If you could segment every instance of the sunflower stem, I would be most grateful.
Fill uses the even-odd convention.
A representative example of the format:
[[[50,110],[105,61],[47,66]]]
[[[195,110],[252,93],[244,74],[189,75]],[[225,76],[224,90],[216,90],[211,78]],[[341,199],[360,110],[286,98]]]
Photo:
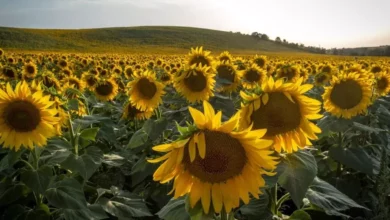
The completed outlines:
[[[20,160],[25,163],[27,165],[33,170],[35,170],[35,168],[27,161],[23,159]]]
[[[276,211],[278,211],[283,203],[290,198],[290,193],[287,193],[281,197],[277,202],[276,207]]]
[[[75,134],[71,118],[69,115],[68,124],[69,122],[69,126],[70,130],[69,128],[70,133],[71,145],[74,147],[76,156],[78,156],[78,143],[75,142],[78,141]]]

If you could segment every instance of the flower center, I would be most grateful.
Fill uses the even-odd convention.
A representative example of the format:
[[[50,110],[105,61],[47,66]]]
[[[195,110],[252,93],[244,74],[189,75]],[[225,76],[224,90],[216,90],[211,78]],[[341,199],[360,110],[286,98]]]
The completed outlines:
[[[388,81],[384,78],[382,78],[377,81],[377,86],[378,90],[384,90],[386,89],[388,85]]]
[[[232,68],[228,66],[224,65],[222,65],[217,68],[218,75],[219,77],[228,81],[232,83],[234,82],[234,78],[235,74]]]
[[[241,173],[247,161],[246,153],[244,148],[238,140],[225,133],[214,131],[207,131],[203,131],[205,135],[206,152],[204,160],[197,154],[195,159],[191,164],[187,144],[183,159],[184,166],[192,175],[198,178],[202,181],[212,183],[218,183],[223,182]]]
[[[137,86],[138,90],[143,97],[144,98],[149,100],[153,98],[157,91],[157,87],[156,87],[155,83],[151,82],[147,79],[146,78],[142,78],[138,81]]]
[[[34,67],[29,65],[29,66],[26,67],[26,72],[30,74],[34,74],[35,72],[35,68]]]
[[[192,58],[189,63],[190,63],[190,65],[196,64],[197,65],[202,64],[202,66],[210,66],[210,62],[205,58],[207,57],[201,56],[196,56]]]
[[[296,103],[291,102],[283,93],[279,92],[268,93],[269,99],[267,104],[262,106],[257,110],[252,113],[251,118],[254,124],[253,129],[260,129],[267,128],[266,136],[269,137],[288,132],[295,129],[299,127],[301,118],[300,108],[295,99],[293,99]]]
[[[361,101],[363,96],[363,92],[361,87],[356,81],[352,80],[347,80],[339,83],[334,86],[330,95],[330,98],[331,102],[342,109],[350,109],[358,105]]]
[[[184,79],[184,83],[187,88],[194,92],[200,92],[204,90],[207,86],[207,80],[203,73],[199,71],[192,71],[189,75],[189,76]]]
[[[256,82],[260,80],[260,74],[256,71],[251,69],[247,71],[245,75],[245,79],[250,82]]]
[[[113,86],[110,82],[106,82],[106,83],[98,85],[95,90],[98,94],[103,96],[107,96],[111,94],[112,94],[113,90]]]
[[[19,100],[14,102],[13,102],[6,106],[3,113],[3,117],[5,122],[10,128],[15,130],[18,132],[29,132],[34,130],[39,124],[41,120],[40,110],[34,105],[27,101]]]

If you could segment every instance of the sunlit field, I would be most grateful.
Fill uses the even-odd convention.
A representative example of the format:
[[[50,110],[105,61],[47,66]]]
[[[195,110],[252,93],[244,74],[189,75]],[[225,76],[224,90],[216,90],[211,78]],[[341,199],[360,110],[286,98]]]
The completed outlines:
[[[342,219],[389,219],[390,177],[390,58],[317,55],[305,53],[284,53],[240,54],[227,51],[217,53],[195,45],[186,53],[90,53],[38,52],[0,49],[0,219],[8,220],[61,219],[71,220],[78,219],[154,219],[177,220],[197,219],[244,220],[289,219],[293,220]]]

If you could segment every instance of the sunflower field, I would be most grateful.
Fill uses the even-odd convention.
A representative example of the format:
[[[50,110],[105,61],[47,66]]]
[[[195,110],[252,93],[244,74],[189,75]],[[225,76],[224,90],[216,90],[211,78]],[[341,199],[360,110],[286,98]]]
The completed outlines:
[[[390,59],[370,57],[302,56],[273,55],[265,56],[234,56],[227,51],[215,56],[201,47],[191,48],[188,55],[94,54],[11,52],[0,49],[0,220],[93,219],[151,219],[180,220],[195,219],[246,220],[289,219],[293,220],[350,219],[390,219]]]

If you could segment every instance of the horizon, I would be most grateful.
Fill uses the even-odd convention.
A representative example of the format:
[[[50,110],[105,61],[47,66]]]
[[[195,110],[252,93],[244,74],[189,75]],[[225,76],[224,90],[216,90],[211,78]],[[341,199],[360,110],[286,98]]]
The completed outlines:
[[[253,0],[242,0],[238,5],[232,0],[228,0],[223,3],[204,0],[195,1],[161,0],[140,1],[136,0],[113,0],[109,2],[105,0],[43,0],[37,1],[19,0],[15,1],[5,0],[0,0],[0,4],[4,7],[0,8],[0,26],[17,28],[70,30],[133,27],[146,26],[161,26],[190,27],[230,32],[240,32],[244,34],[255,32],[266,34],[273,40],[277,37],[285,39],[289,42],[302,43],[306,46],[322,47],[327,49],[336,48],[375,47],[390,45],[390,14],[386,13],[386,8],[390,8],[390,1],[382,0],[369,1],[361,0],[348,4],[349,1],[339,2],[335,0],[326,1],[321,0],[314,3],[308,0],[298,0],[293,3],[285,0],[279,0],[271,2],[257,2]],[[258,11],[261,3],[266,10]],[[277,17],[279,11],[282,16]],[[331,12],[332,16],[327,15]]]

